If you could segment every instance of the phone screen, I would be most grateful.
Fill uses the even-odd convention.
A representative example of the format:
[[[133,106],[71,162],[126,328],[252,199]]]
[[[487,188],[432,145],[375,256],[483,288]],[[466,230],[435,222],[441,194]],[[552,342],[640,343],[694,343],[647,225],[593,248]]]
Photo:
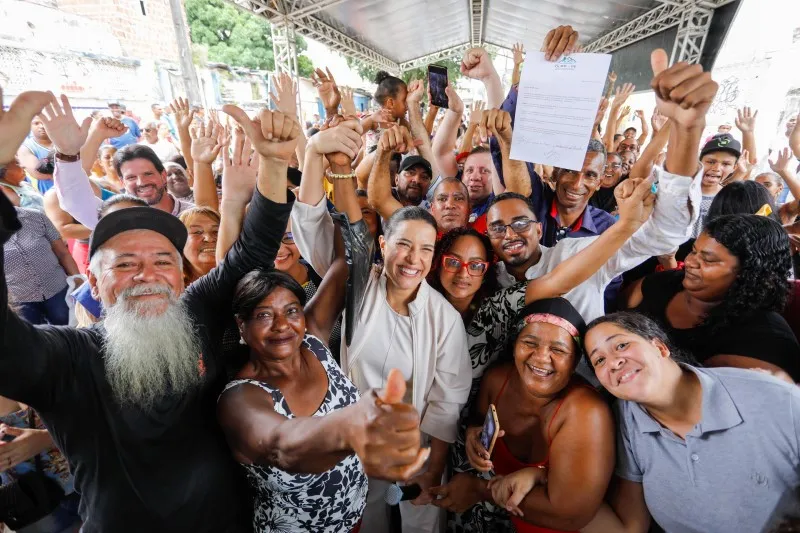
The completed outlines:
[[[442,67],[432,65],[428,67],[429,86],[431,95],[431,105],[443,108],[448,108],[448,99],[445,91],[448,82],[447,69]]]
[[[481,443],[486,450],[489,451],[497,428],[496,427],[492,409],[488,409],[487,413],[481,434]]]

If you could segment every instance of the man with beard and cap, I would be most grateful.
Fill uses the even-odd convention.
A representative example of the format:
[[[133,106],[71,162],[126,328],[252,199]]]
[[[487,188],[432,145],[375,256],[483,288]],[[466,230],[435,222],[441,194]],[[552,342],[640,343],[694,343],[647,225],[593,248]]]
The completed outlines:
[[[215,419],[215,402],[226,381],[222,356],[222,338],[236,285],[247,272],[272,265],[295,198],[285,187],[287,167],[300,131],[297,122],[280,113],[262,110],[257,123],[233,105],[225,109],[242,125],[261,159],[258,178],[240,236],[219,266],[184,290],[181,262],[187,231],[178,219],[162,211],[138,206],[120,210],[102,217],[91,235],[89,280],[93,295],[103,301],[105,319],[85,330],[28,324],[9,308],[4,266],[0,261],[0,395],[31,405],[39,414],[70,463],[81,498],[80,511],[84,533],[115,532],[225,533],[251,530],[242,480]],[[5,114],[0,104],[0,168],[12,160],[32,118],[56,98],[50,93],[22,93]],[[386,454],[392,426],[396,411],[391,404],[354,418],[349,439],[341,439],[345,447]],[[56,144],[59,157],[72,158],[80,152],[80,128],[70,113],[48,117],[53,121],[69,123],[74,131]],[[5,196],[0,196],[0,243],[7,241],[20,227],[14,210]],[[249,191],[232,189],[228,197],[249,196]],[[380,428],[367,425],[370,417]],[[365,401],[375,403],[374,394]]]
[[[708,210],[715,196],[723,187],[723,183],[735,171],[737,162],[742,152],[741,143],[728,133],[714,135],[703,147],[700,153],[700,160],[702,164],[702,180],[701,184],[702,200],[700,207],[700,216],[693,226],[691,237],[696,238],[702,230]]]
[[[392,192],[393,196],[404,206],[416,206],[420,205],[426,196],[432,180],[432,168],[430,163],[424,158],[418,155],[411,155],[405,157],[401,162],[396,179],[396,186]]]

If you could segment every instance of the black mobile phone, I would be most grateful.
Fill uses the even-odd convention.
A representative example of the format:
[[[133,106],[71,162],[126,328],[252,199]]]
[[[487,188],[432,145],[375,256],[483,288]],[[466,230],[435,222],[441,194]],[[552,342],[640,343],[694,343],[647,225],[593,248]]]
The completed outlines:
[[[428,65],[428,84],[430,89],[431,99],[430,104],[441,108],[448,108],[448,98],[445,91],[448,81],[447,69],[445,67],[434,65]]]

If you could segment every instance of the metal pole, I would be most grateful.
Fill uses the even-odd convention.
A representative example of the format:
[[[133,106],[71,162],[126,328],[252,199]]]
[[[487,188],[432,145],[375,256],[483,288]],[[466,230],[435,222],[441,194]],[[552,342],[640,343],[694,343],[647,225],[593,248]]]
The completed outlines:
[[[170,0],[170,7],[176,35],[176,39],[179,51],[181,72],[188,99],[192,103],[200,104],[203,101],[201,95],[197,76],[192,59],[192,55],[191,44],[188,37],[188,30],[184,18],[184,10],[181,0]]]

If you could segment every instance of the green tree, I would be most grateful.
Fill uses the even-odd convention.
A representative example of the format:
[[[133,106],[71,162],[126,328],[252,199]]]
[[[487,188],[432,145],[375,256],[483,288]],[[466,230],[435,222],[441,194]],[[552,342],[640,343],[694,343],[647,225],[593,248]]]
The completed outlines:
[[[361,78],[367,81],[374,82],[375,77],[379,69],[367,63],[349,56],[344,56],[349,67],[357,72]],[[431,64],[447,67],[448,72],[448,78],[452,83],[462,77],[460,70],[460,58],[454,58],[446,60],[440,61]],[[400,77],[407,83],[414,79],[427,79],[427,66],[405,71]]]
[[[192,41],[206,48],[209,61],[223,63],[233,66],[264,70],[274,70],[274,58],[270,24],[266,19],[244,11],[223,0],[184,0]],[[311,60],[306,56],[298,54],[298,67],[301,76],[309,77],[312,71]],[[307,49],[307,43],[302,37],[296,36],[296,52],[300,54]]]

